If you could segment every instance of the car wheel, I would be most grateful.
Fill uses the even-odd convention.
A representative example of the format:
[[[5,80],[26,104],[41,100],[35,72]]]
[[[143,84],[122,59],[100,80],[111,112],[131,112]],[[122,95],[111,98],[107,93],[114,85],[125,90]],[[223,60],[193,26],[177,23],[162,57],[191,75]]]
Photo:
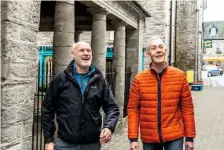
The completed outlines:
[[[211,72],[208,72],[208,77],[211,77],[212,76]]]
[[[220,71],[220,75],[224,74],[223,73],[223,71]]]

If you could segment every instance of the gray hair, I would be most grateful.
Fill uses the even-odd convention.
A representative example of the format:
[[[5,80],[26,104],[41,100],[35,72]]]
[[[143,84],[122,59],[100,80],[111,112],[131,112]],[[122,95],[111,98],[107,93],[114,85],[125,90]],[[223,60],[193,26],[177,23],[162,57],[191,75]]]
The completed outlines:
[[[71,52],[72,51],[74,51],[76,49],[77,43],[74,43],[72,46]]]
[[[76,48],[78,44],[84,43],[90,45],[89,43],[82,41],[81,41],[74,43],[72,46],[71,52],[72,50],[73,52]]]
[[[165,43],[161,37],[159,36],[154,36],[150,38],[147,42],[147,48],[146,46],[147,50],[150,50],[150,46],[151,42],[152,41],[156,39],[157,39],[161,40],[165,45]]]

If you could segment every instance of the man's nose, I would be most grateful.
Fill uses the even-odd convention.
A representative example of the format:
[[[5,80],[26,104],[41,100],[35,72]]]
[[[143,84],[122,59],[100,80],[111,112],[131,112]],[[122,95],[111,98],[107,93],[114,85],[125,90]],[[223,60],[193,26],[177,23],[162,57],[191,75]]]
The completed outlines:
[[[157,47],[156,53],[161,53],[162,51],[162,49],[158,48]]]
[[[86,49],[84,52],[84,55],[88,55],[88,53]]]

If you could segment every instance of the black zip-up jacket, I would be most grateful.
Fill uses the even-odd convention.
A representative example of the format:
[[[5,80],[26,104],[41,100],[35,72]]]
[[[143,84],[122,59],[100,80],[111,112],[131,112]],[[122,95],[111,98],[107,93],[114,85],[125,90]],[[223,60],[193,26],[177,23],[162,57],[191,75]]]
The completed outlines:
[[[82,96],[80,87],[74,77],[73,72],[73,65],[74,61],[72,61],[64,72],[57,74],[51,82],[45,97],[43,104],[42,114],[43,124],[43,130],[45,143],[53,142],[54,140],[53,136],[55,131],[55,127],[54,120],[56,113],[56,119],[58,123],[58,137],[68,142],[80,144],[96,143],[99,142],[99,138],[101,130],[102,124],[102,119],[99,109],[100,111],[101,105],[105,114],[105,119],[103,124],[103,128],[109,128],[113,132],[117,123],[120,114],[119,109],[111,90],[109,85],[106,81],[102,74],[96,67],[87,84],[86,90]]]

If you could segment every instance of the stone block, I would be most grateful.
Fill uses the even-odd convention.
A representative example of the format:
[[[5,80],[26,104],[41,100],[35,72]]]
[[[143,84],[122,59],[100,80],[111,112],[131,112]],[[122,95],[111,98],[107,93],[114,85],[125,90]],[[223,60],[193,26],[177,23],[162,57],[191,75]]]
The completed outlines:
[[[2,26],[1,28],[3,32],[2,33],[2,39],[5,40],[15,41],[30,42],[36,42],[37,31],[34,30],[34,29],[22,26],[13,22],[4,21],[2,22]]]
[[[34,94],[36,85],[34,84],[36,83],[28,83],[26,84],[14,84],[6,85],[2,87],[2,107],[9,108],[16,105],[17,106],[23,106],[29,103],[30,104],[32,104],[34,99]]]
[[[32,146],[32,137],[30,136],[31,137],[27,137],[27,138],[23,140],[22,145],[22,149],[20,150],[31,150]]]
[[[35,30],[28,28],[21,27],[20,34],[20,40],[24,42],[35,42],[36,43],[37,32]]]
[[[37,69],[38,71],[38,67],[37,62],[25,61],[27,62],[23,61],[25,62],[12,63],[10,64],[10,68],[11,72],[15,77],[24,78],[30,78],[34,80],[35,80]]]
[[[22,130],[23,132],[22,128],[23,130],[22,126],[23,126],[22,122],[19,123],[11,125],[6,126],[8,127],[4,127],[0,130],[2,130],[1,138],[2,142],[1,140],[2,143],[7,142],[11,142],[17,140],[21,140],[22,138]]]
[[[53,45],[53,36],[54,32],[38,32],[37,37],[37,45]]]
[[[15,144],[10,144],[6,146],[4,146],[0,149],[3,150],[25,150],[23,149],[22,148],[22,144],[21,143],[17,143]]]
[[[1,37],[3,41],[7,40],[14,41],[19,41],[20,39],[20,32],[21,26],[17,24],[4,21],[2,21],[1,28],[2,34],[1,32]]]
[[[29,105],[27,104],[22,107],[20,106],[16,106],[16,103],[15,106],[8,108],[2,108],[2,127],[4,127],[15,124],[15,123],[19,122],[33,118],[33,104],[29,104]]]
[[[19,62],[10,62],[12,61],[8,59],[10,58],[4,58],[4,56],[2,59],[3,73],[2,72],[3,78],[7,79],[5,80],[18,81],[28,81],[35,82],[36,74],[38,69],[37,66],[37,62],[31,61],[22,61],[22,60]]]
[[[27,143],[30,139],[29,138],[32,136],[32,132],[33,118],[30,119],[23,122],[23,130],[22,134],[23,138],[28,138],[28,140]]]
[[[21,44],[21,42],[17,41],[4,41],[4,43],[2,43],[2,55],[6,56],[7,57],[11,60],[17,61],[21,59],[26,60],[31,60],[36,61],[38,57],[38,51],[37,47],[35,43],[25,43]]]
[[[15,20],[19,22],[24,22],[26,25],[26,23],[34,25],[38,27],[39,25],[40,9],[40,5],[41,1],[40,0],[36,1],[16,1],[10,0],[12,1],[7,1],[7,19],[11,20],[11,19]]]

